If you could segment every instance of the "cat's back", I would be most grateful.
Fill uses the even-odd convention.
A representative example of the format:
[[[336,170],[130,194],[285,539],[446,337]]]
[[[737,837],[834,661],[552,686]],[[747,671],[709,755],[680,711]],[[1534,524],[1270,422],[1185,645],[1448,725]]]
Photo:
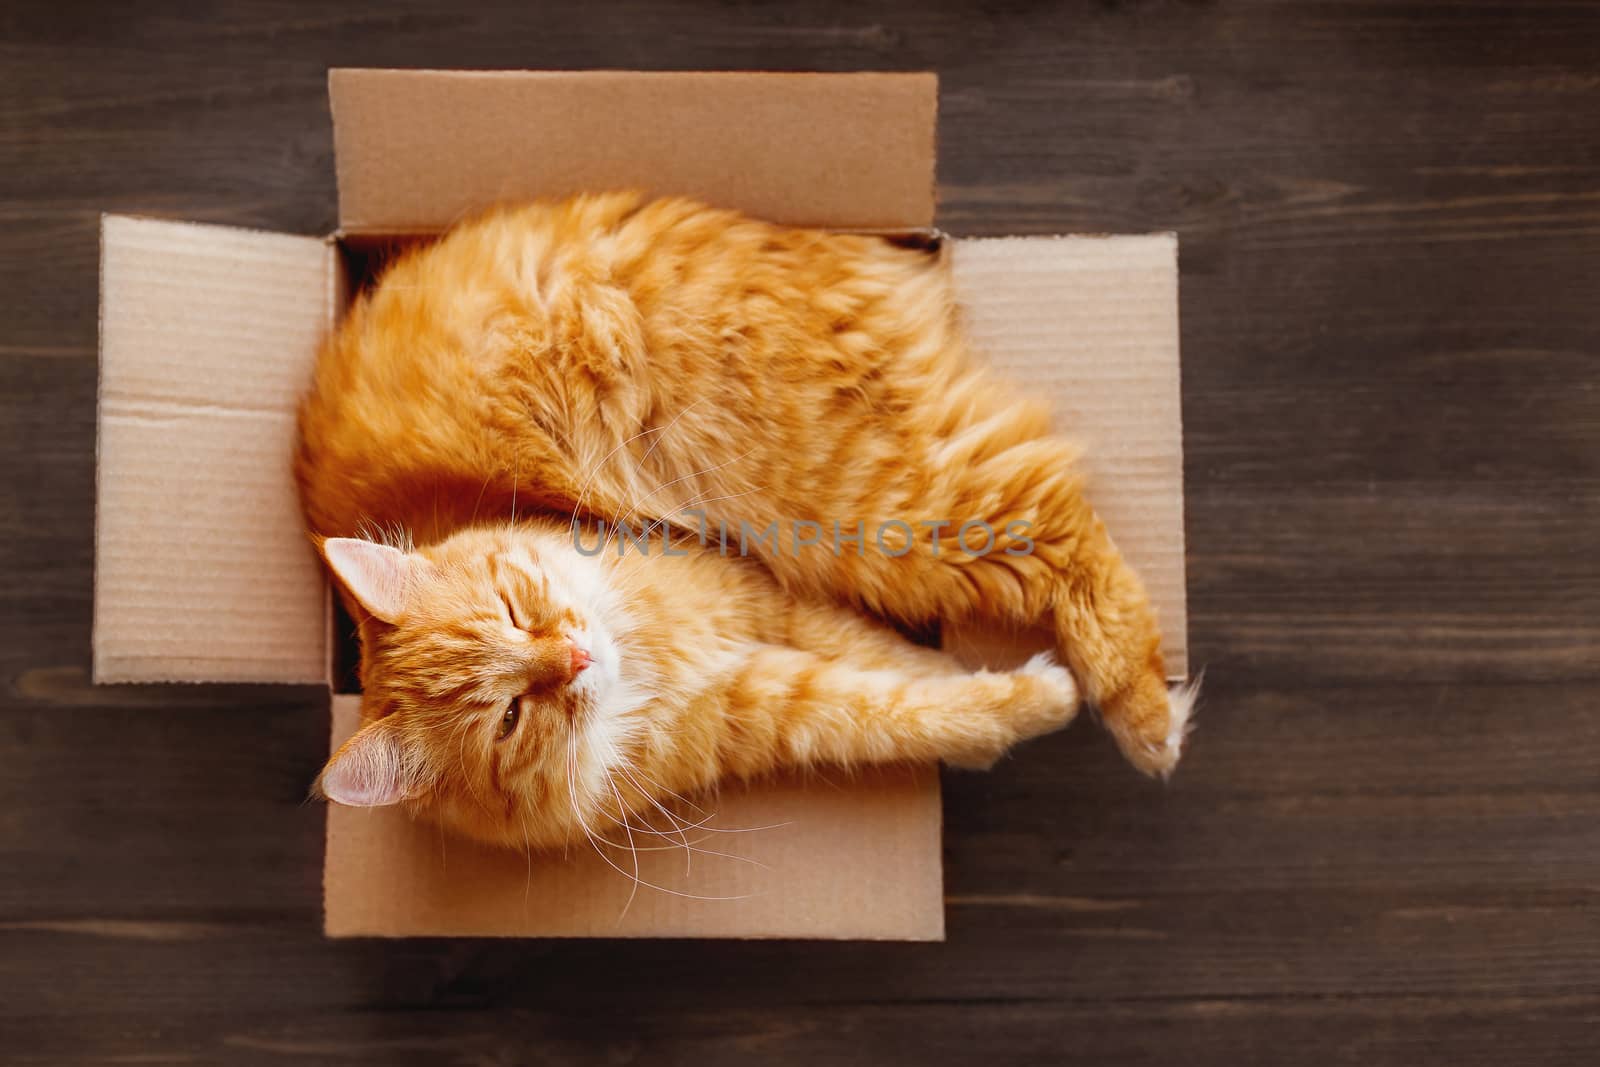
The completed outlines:
[[[346,536],[366,527],[402,526],[426,543],[467,522],[506,511],[513,496],[522,508],[571,509],[586,472],[634,428],[735,373],[750,383],[807,381],[813,369],[859,376],[872,372],[866,364],[948,318],[949,291],[934,258],[878,239],[783,228],[685,200],[654,200],[622,192],[498,209],[398,258],[358,300],[322,349],[311,389],[302,405],[295,469],[309,528],[326,536]],[[806,396],[785,388],[750,417],[805,419]]]

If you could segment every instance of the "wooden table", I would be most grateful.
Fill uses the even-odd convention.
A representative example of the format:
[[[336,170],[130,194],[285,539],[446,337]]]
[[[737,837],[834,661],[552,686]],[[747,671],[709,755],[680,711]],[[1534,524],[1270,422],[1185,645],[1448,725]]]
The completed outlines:
[[[25,3],[0,12],[0,955],[0,1059],[29,1063],[112,1061],[274,1062],[299,1054],[315,1062],[932,1062],[1593,1064],[1600,992],[1600,134],[1600,5],[1575,3],[1359,3],[790,4],[768,11],[677,2],[511,4],[492,16],[398,0],[305,5],[225,0],[214,5]],[[940,70],[942,224],[954,233],[1180,231],[1192,645],[1210,671],[1200,733],[1170,788],[1135,779],[1090,726],[1030,746],[992,775],[947,775],[948,944],[328,942],[318,934],[322,812],[302,801],[326,745],[322,692],[276,688],[91,688],[88,678],[92,560],[97,229],[100,211],[152,212],[310,233],[331,229],[335,205],[323,80],[328,65]]]

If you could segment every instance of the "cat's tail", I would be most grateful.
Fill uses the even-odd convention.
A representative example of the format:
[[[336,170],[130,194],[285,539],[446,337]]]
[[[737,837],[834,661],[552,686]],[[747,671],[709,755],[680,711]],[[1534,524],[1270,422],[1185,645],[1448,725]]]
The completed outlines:
[[[1109,700],[1099,709],[1102,721],[1129,762],[1144,773],[1165,779],[1174,771],[1181,757],[1186,738],[1192,730],[1202,677],[1198,675],[1192,680],[1167,688],[1163,683],[1154,687],[1137,686]]]
[[[1089,536],[1078,543],[1077,566],[1062,568],[1071,578],[1055,588],[1053,610],[1058,651],[1074,672],[1086,696],[1125,757],[1139,770],[1154,777],[1168,778],[1180,760],[1187,735],[1193,728],[1200,678],[1170,687],[1161,648],[1161,634],[1143,584],[1117,553],[1095,519]]]

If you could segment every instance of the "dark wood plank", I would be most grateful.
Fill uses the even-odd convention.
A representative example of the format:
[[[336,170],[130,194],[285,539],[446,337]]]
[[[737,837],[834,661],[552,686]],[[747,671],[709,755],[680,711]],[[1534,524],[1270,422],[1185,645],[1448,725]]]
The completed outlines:
[[[169,1062],[272,1064],[290,1059],[359,1064],[431,1064],[631,1062],[708,1067],[788,1055],[801,1062],[868,1066],[905,1060],[908,1049],[983,1049],[983,1062],[1042,1063],[1073,1061],[1165,1067],[1179,1048],[1189,1062],[1272,1067],[1315,1049],[1318,1065],[1361,1067],[1376,1062],[1502,1067],[1504,1048],[1516,1048],[1519,1062],[1582,1062],[1592,1048],[1593,1014],[1580,1001],[1546,1000],[1490,1004],[1352,999],[1312,1004],[1292,1001],[1099,1004],[928,1002],[833,1007],[797,1004],[778,1014],[698,1005],[626,1015],[593,1006],[575,1012],[492,1008],[350,1016],[307,1011],[289,1019],[241,1015],[222,1033],[134,1017],[115,1017],[94,1031],[70,1031],[27,1024],[14,1035],[38,1053],[37,1062],[114,1063],[119,1050],[143,1044],[172,1050]]]
[[[670,0],[489,6],[470,11],[416,0],[320,5],[226,0],[212,7],[25,3],[0,12],[0,792],[0,1047],[20,1062],[514,1061],[813,1062],[1072,1060],[1090,1063],[1588,1063],[1600,1007],[1600,561],[1600,393],[1592,385],[1600,352],[1600,4],[1555,2],[914,4],[806,2],[768,10]],[[947,775],[948,942],[945,946],[645,943],[325,942],[318,936],[321,818],[303,794],[324,750],[323,695],[300,688],[89,687],[98,212],[138,211],[319,233],[335,222],[324,76],[328,65],[940,70],[942,224],[955,233],[1178,230],[1181,240],[1192,647],[1212,673],[1193,753],[1169,788],[1134,780],[1089,725],[1030,746],[989,775]]]
[[[31,673],[20,680],[36,706],[12,717],[26,731],[0,749],[0,765],[21,768],[0,796],[0,811],[24,811],[31,796],[54,796],[0,860],[15,875],[0,893],[4,930],[24,947],[0,968],[10,1010],[24,1016],[57,1000],[65,983],[106,1011],[226,1012],[245,987],[257,986],[280,1007],[362,1008],[402,987],[427,991],[442,960],[457,959],[462,981],[518,1003],[564,998],[578,1009],[591,997],[642,1007],[677,998],[757,1007],[790,987],[799,960],[806,1001],[835,1004],[875,998],[981,1000],[1178,1000],[1365,995],[1575,996],[1592,986],[1596,927],[1589,899],[1600,871],[1591,762],[1566,729],[1590,698],[1582,687],[1545,685],[1467,693],[1446,718],[1405,714],[1419,702],[1451,699],[1448,689],[1409,686],[1240,692],[1220,687],[1218,715],[1178,784],[1160,792],[1130,778],[1104,738],[1087,727],[1026,747],[997,774],[948,776],[950,943],[944,946],[618,945],[478,946],[326,944],[317,938],[321,814],[302,799],[324,749],[320,722],[272,688],[179,691],[188,706],[163,706],[147,688],[91,689],[71,675]],[[1539,698],[1490,766],[1481,755],[1505,708]],[[694,983],[664,991],[659,974],[691,963],[701,975]],[[260,965],[222,982],[214,970],[239,955]],[[49,777],[76,759],[77,787],[65,792]],[[47,951],[53,980],[35,984],[26,977]],[[425,1007],[437,993],[415,992],[404,1003]]]

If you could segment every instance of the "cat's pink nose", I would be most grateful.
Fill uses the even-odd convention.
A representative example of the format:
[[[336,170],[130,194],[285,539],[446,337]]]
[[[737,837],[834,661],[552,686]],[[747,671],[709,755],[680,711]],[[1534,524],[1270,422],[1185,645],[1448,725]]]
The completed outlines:
[[[571,669],[574,677],[591,665],[592,660],[590,654],[582,648],[574,644],[571,650]]]

